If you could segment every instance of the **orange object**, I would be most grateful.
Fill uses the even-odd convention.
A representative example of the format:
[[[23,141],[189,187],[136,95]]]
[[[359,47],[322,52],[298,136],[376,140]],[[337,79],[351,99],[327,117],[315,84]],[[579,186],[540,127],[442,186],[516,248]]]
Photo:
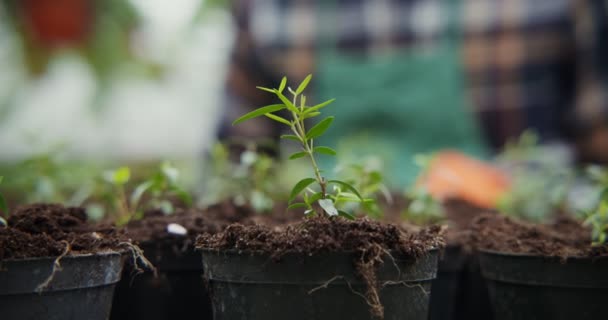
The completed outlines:
[[[510,188],[510,182],[506,174],[489,164],[473,158],[456,151],[442,151],[432,159],[428,169],[419,179],[417,184],[424,187],[434,197],[438,199],[443,200],[450,198],[457,198],[463,200],[480,207],[490,209],[495,208],[499,200]]]

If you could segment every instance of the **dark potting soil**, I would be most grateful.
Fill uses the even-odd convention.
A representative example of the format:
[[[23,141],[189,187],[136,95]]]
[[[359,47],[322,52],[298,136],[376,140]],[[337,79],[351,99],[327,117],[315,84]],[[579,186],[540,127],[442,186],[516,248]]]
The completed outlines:
[[[486,214],[496,214],[496,210],[491,210],[478,207],[465,201],[458,199],[449,199],[444,202],[446,221],[448,228],[446,234],[446,242],[451,246],[459,246],[468,251],[470,251],[471,245],[472,222],[479,216]]]
[[[417,233],[406,233],[397,226],[361,218],[352,221],[340,218],[312,217],[279,229],[261,225],[250,225],[234,224],[229,226],[222,232],[215,234],[202,234],[197,241],[197,246],[204,249],[221,250],[233,249],[237,250],[268,253],[277,259],[286,253],[293,253],[312,254],[322,252],[352,251],[364,253],[374,246],[383,250],[394,251],[416,258],[435,248],[440,248],[444,245],[442,228],[438,226],[423,228]]]
[[[151,210],[146,212],[143,219],[130,221],[124,229],[128,236],[137,242],[153,242],[186,246],[194,243],[197,235],[204,234],[214,234],[223,230],[232,223],[239,223],[244,225],[263,224],[271,226],[278,226],[297,219],[303,215],[299,213],[286,212],[286,205],[277,205],[273,212],[265,213],[256,213],[254,209],[247,205],[242,206],[236,205],[230,201],[225,201],[203,209],[178,209],[175,213],[168,215],[159,210]],[[186,229],[187,235],[172,234],[168,230],[169,224],[178,224]]]
[[[96,226],[87,223],[85,209],[77,207],[66,207],[56,204],[34,204],[17,208],[8,219],[8,227],[0,227],[0,260],[45,257],[54,257],[65,255],[96,253],[106,251],[121,251],[126,249],[127,238],[112,227]]]
[[[534,224],[521,221],[502,215],[495,215],[485,214],[475,219],[472,224],[471,242],[479,249],[518,254],[529,254],[553,257],[591,257],[608,256],[608,245],[596,246],[591,246],[591,231],[572,218],[561,217],[548,224]]]

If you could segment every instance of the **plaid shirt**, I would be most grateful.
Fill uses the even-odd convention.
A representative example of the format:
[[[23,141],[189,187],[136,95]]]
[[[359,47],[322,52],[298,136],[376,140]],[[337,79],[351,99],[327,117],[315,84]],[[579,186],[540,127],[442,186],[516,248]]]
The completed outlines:
[[[491,145],[497,148],[527,128],[533,128],[546,140],[562,140],[583,134],[591,128],[603,124],[606,118],[604,90],[608,53],[607,0],[460,0],[458,29],[461,35],[459,44],[466,87],[466,94],[481,127]],[[255,89],[255,85],[276,86],[283,74],[295,82],[315,71],[315,50],[319,50],[319,36],[325,28],[331,28],[339,51],[372,54],[431,46],[443,36],[445,28],[444,4],[454,0],[336,0],[334,10],[320,9],[317,5],[329,0],[237,0],[233,5],[238,37],[231,58],[226,90],[226,106],[220,137],[276,137],[280,130],[272,121],[263,118],[234,128],[229,125],[232,120],[256,107],[273,103],[272,97]],[[332,15],[331,26],[319,17],[321,13]]]

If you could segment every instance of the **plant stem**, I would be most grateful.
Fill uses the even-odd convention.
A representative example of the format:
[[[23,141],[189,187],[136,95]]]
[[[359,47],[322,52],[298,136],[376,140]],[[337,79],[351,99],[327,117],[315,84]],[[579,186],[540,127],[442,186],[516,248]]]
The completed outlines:
[[[292,115],[296,126],[292,125],[292,130],[300,140],[305,152],[307,153],[310,159],[314,171],[315,177],[321,189],[322,197],[324,200],[327,194],[326,191],[326,184],[325,180],[321,175],[321,173],[314,156],[313,147],[313,140],[307,140],[304,119],[300,118],[296,113],[292,111]],[[297,105],[297,95],[294,94],[293,103],[295,105]]]

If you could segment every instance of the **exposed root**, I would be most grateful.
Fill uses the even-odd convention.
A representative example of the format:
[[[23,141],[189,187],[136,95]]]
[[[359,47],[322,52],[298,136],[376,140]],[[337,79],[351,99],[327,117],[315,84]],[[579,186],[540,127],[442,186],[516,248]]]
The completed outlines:
[[[129,242],[122,242],[118,245],[125,247],[132,253],[130,254],[132,261],[133,267],[132,280],[138,275],[144,272],[144,269],[151,270],[153,273],[154,277],[157,277],[158,275],[157,269],[153,265],[145,256],[142,249],[135,245]]]
[[[326,289],[330,283],[331,284],[333,281],[344,278],[342,277],[344,276],[335,276],[323,284],[319,286],[314,288],[309,291],[308,292],[309,295],[321,289]]]
[[[386,250],[380,245],[375,243],[370,245],[368,248],[360,251],[360,259],[355,264],[357,270],[366,285],[367,289],[365,296],[366,301],[370,306],[370,311],[373,317],[379,319],[384,319],[384,308],[381,303],[379,295],[377,278],[376,277],[376,265],[383,263],[382,258],[382,254],[384,254]]]
[[[397,284],[403,285],[409,288],[419,288],[424,294],[428,296],[431,293],[427,291],[426,291],[422,285],[420,284],[408,284],[407,282],[403,281],[386,281],[384,282],[383,282],[380,288],[382,289],[387,286],[390,285],[399,285]]]
[[[51,274],[48,276],[46,280],[36,287],[35,292],[40,293],[41,293],[46,290],[54,278],[56,272],[61,271],[62,269],[60,262],[60,260],[68,254],[71,250],[71,245],[67,241],[63,240],[60,242],[65,244],[65,246],[64,251],[54,260]]]

